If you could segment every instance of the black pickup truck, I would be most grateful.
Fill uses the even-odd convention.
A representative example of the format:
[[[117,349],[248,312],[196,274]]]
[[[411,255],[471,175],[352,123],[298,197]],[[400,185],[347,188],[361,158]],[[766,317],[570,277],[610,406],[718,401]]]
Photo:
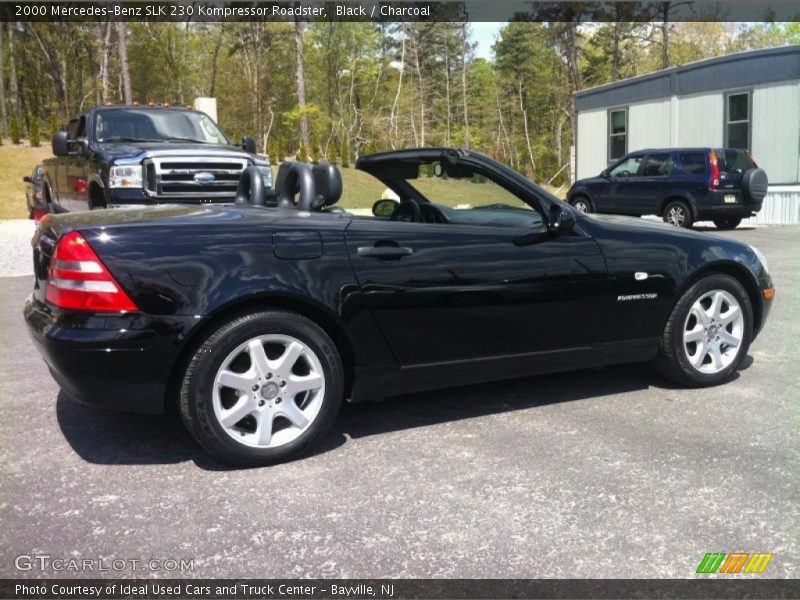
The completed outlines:
[[[54,157],[44,161],[43,188],[45,206],[48,211],[57,213],[125,205],[176,203],[188,204],[233,202],[241,173],[250,165],[256,165],[262,173],[265,187],[271,187],[272,180],[269,162],[255,154],[255,141],[247,136],[236,146],[205,113],[184,108],[163,106],[115,105],[94,108],[70,121],[66,130],[57,132],[52,141]]]

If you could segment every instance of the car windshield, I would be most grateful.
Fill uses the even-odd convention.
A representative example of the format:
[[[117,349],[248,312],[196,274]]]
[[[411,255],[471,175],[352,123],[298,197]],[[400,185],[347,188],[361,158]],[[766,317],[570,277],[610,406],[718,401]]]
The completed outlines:
[[[230,142],[215,123],[205,113],[171,109],[132,109],[126,108],[99,111],[95,119],[95,137],[98,142],[126,141],[131,142],[179,142],[213,144],[226,144]]]

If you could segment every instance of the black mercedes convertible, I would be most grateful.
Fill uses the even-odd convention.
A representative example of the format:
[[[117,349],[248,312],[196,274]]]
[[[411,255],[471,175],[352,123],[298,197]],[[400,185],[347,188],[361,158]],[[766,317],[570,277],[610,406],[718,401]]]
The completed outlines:
[[[176,205],[104,210],[45,217],[33,238],[35,285],[23,311],[30,331],[54,378],[68,394],[87,405],[159,414],[176,405],[188,429],[209,452],[227,462],[246,465],[268,464],[294,457],[309,448],[331,426],[344,400],[356,402],[426,389],[620,363],[650,361],[663,376],[686,386],[710,386],[730,380],[766,320],[774,292],[764,256],[755,248],[732,240],[625,217],[583,215],[505,165],[467,149],[423,148],[361,156],[356,166],[391,191],[391,198],[376,201],[371,214],[354,214],[336,205],[343,192],[341,175],[335,165],[288,162],[281,164],[272,196],[255,167],[244,173],[234,205]]]

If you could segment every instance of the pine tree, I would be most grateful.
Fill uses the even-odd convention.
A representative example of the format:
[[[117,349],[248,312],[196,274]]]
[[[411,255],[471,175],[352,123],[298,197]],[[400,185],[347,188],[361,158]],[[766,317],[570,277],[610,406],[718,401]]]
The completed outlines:
[[[29,121],[28,136],[29,142],[32,147],[39,147],[41,144],[41,137],[40,124],[39,119],[37,114],[32,114]]]
[[[309,162],[309,156],[305,144],[301,138],[297,157],[299,161],[305,162]]]
[[[20,124],[16,114],[13,112],[9,120],[9,136],[11,140],[12,144],[16,145],[20,144],[22,133]]]
[[[328,151],[328,162],[332,164],[337,164],[338,160],[337,146],[335,142],[333,142],[328,145],[329,150]]]
[[[342,146],[342,159],[341,166],[344,168],[350,168],[350,157],[349,146],[346,140]]]

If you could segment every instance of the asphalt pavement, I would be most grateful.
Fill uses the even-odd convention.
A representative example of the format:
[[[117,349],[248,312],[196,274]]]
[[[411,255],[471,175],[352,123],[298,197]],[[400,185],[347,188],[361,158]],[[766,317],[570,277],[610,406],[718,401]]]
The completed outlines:
[[[0,577],[91,576],[92,572],[22,570],[33,556],[84,559],[125,566],[99,575],[134,577],[499,577],[691,578],[706,552],[774,552],[764,577],[800,577],[800,434],[798,346],[800,327],[798,227],[742,229],[724,234],[758,246],[767,255],[777,290],[773,312],[737,379],[723,386],[699,390],[676,388],[639,364],[450,389],[346,407],[329,437],[313,456],[280,466],[246,470],[229,469],[206,456],[175,417],[134,416],[83,408],[59,390],[27,337],[20,308],[33,283],[29,275],[0,279]],[[171,571],[169,559],[193,561],[184,570]]]

